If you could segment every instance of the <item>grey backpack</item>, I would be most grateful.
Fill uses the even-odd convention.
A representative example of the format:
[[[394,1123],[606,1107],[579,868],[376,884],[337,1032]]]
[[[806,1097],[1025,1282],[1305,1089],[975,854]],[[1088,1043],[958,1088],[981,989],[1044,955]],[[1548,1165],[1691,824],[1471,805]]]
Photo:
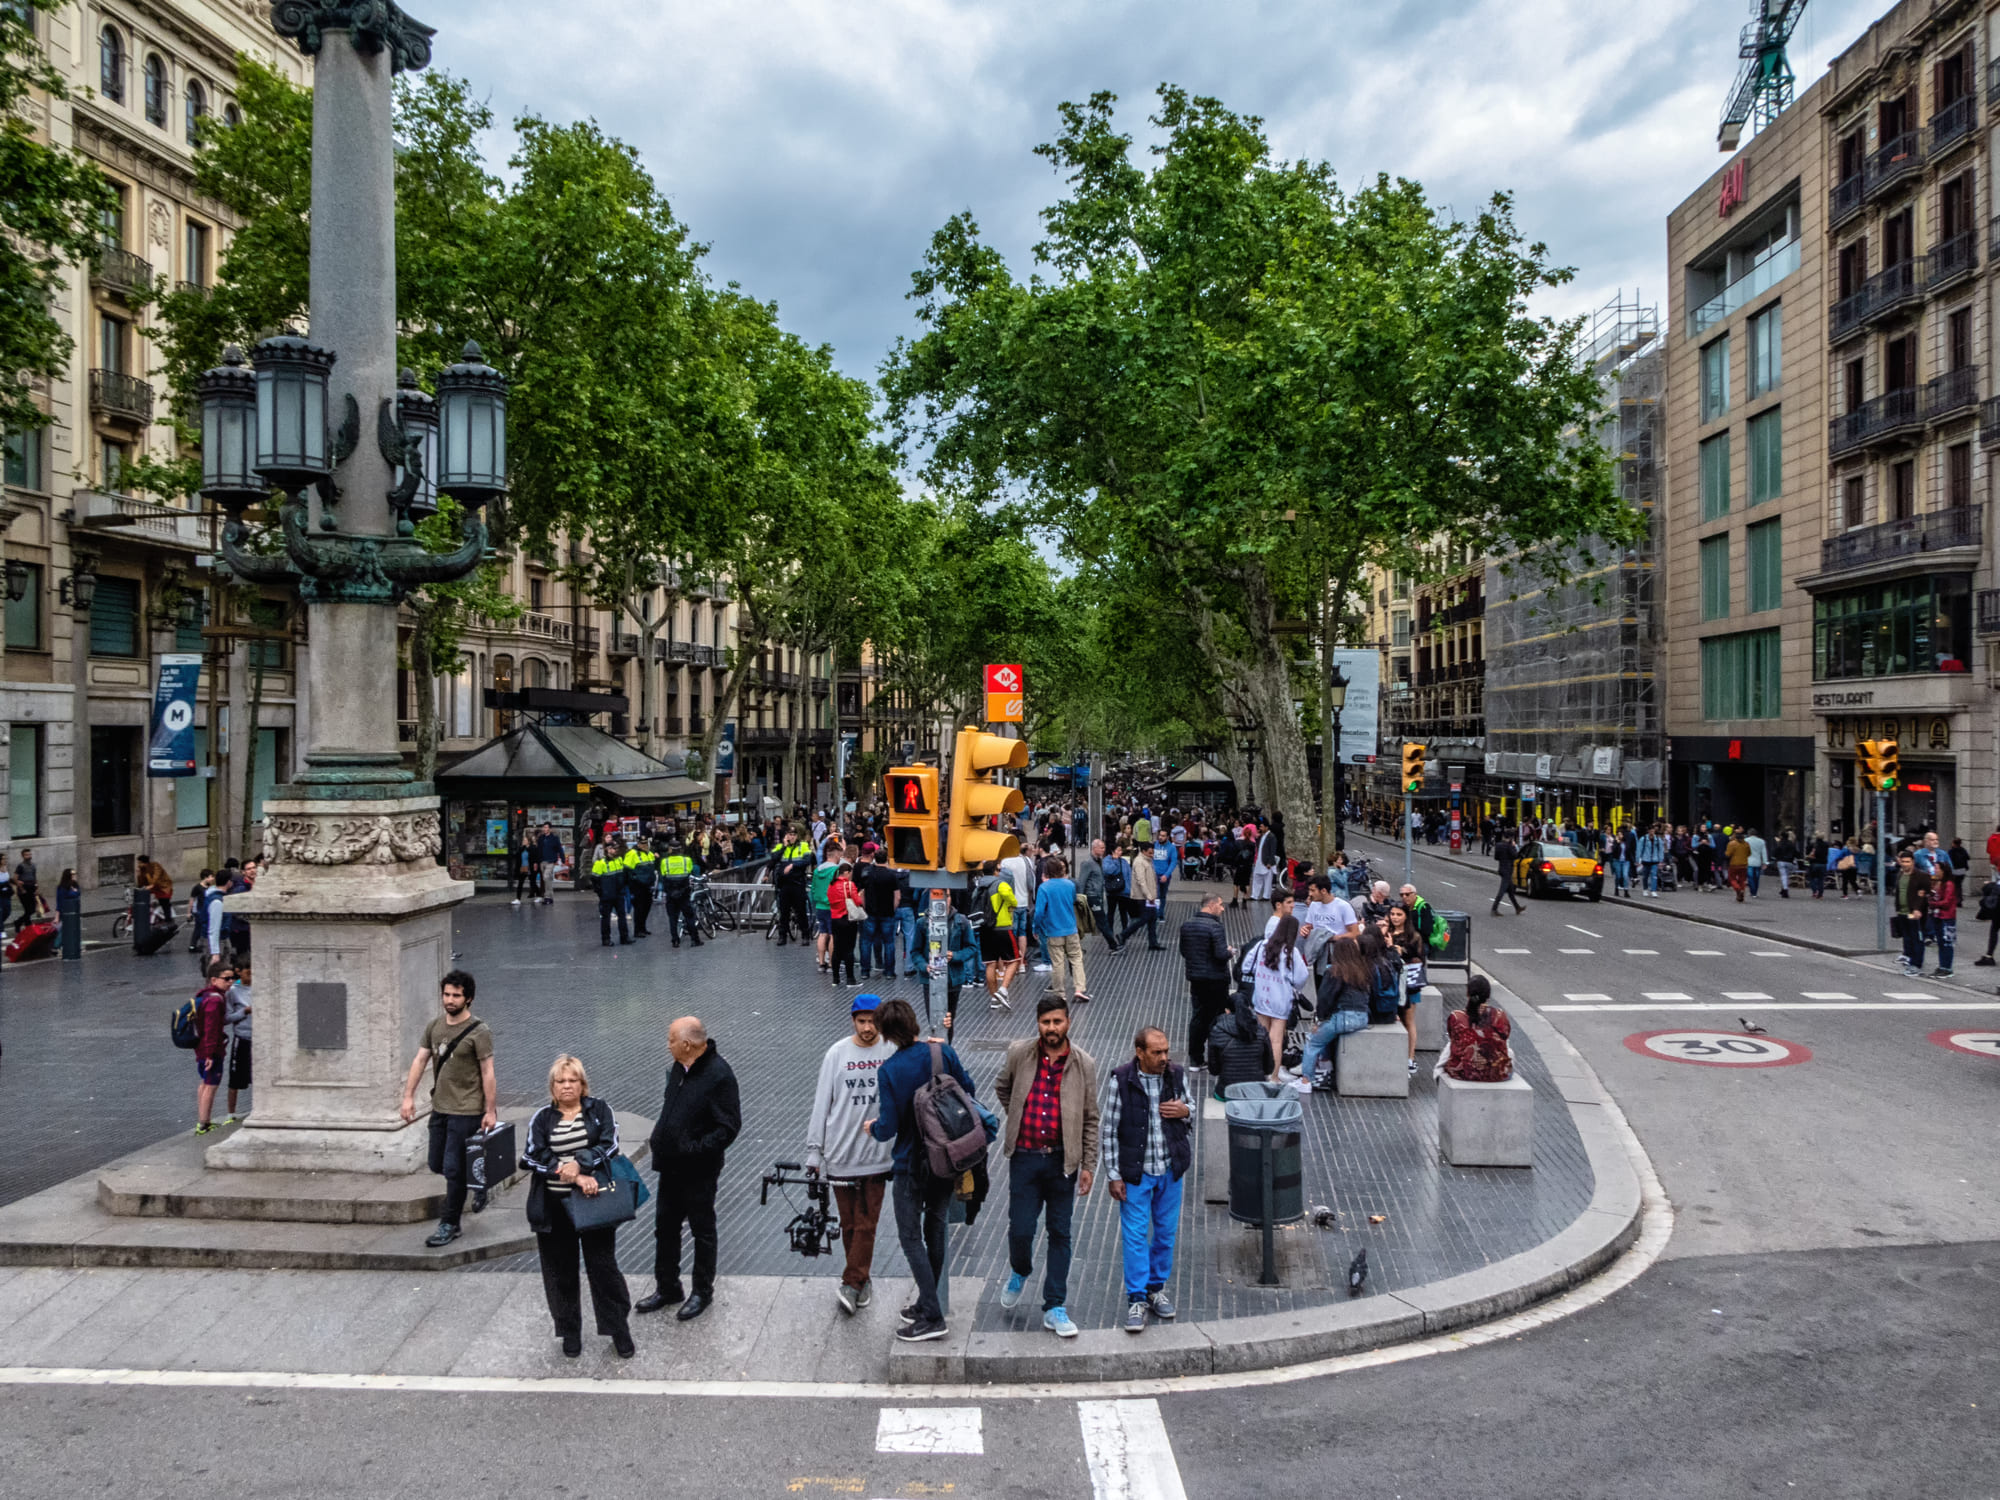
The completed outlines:
[[[944,1067],[941,1043],[929,1042],[931,1076],[915,1091],[914,1110],[917,1133],[932,1178],[950,1179],[985,1157],[988,1141],[984,1122],[959,1082]]]

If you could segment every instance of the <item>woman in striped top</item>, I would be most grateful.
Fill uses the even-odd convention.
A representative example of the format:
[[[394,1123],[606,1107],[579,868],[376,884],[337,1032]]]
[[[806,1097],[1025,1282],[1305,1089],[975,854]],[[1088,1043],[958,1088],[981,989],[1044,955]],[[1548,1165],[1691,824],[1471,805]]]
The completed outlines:
[[[527,1209],[528,1222],[535,1228],[546,1299],[566,1356],[574,1358],[581,1354],[580,1256],[589,1284],[598,1333],[610,1336],[620,1358],[630,1358],[635,1351],[629,1328],[630,1293],[616,1259],[616,1225],[578,1233],[565,1202],[573,1192],[593,1196],[600,1190],[598,1176],[620,1152],[615,1117],[607,1103],[588,1094],[588,1076],[579,1058],[566,1054],[557,1058],[549,1071],[550,1104],[537,1111],[528,1126],[528,1143],[520,1161],[532,1173]]]

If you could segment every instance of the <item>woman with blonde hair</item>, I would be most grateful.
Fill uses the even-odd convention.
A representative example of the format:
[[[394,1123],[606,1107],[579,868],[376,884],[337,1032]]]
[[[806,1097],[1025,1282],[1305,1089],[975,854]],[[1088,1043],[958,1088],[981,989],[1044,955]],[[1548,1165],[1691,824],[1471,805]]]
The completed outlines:
[[[574,1194],[593,1199],[611,1183],[618,1191],[631,1192],[631,1184],[612,1175],[612,1163],[621,1157],[615,1115],[607,1102],[590,1095],[586,1070],[579,1058],[565,1053],[554,1060],[548,1075],[550,1101],[531,1118],[521,1162],[531,1175],[526,1217],[535,1230],[546,1299],[566,1356],[574,1359],[582,1353],[579,1254],[588,1279],[597,1332],[610,1337],[620,1358],[631,1358],[635,1350],[628,1324],[632,1298],[616,1257],[617,1225],[578,1230],[568,1206]]]

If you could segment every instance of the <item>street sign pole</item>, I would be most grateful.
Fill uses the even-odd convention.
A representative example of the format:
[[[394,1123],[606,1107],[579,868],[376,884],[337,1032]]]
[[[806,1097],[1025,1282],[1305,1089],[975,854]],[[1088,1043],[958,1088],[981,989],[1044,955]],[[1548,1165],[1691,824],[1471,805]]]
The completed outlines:
[[[1890,878],[1890,866],[1888,860],[1888,841],[1886,835],[1886,792],[1878,789],[1876,799],[1875,875],[1877,888],[1876,897],[1878,940],[1878,947],[1885,952],[1888,948],[1888,924],[1887,891]]]
[[[1403,799],[1402,820],[1405,861],[1404,866],[1404,883],[1413,885],[1411,821],[1412,799],[1411,794],[1406,787]]]
[[[956,1013],[950,1008],[948,978],[949,959],[946,944],[949,931],[950,905],[944,889],[932,888],[927,917],[928,946],[925,993],[926,1023],[933,1021],[930,998],[934,985],[946,996],[945,1041],[951,1042]]]

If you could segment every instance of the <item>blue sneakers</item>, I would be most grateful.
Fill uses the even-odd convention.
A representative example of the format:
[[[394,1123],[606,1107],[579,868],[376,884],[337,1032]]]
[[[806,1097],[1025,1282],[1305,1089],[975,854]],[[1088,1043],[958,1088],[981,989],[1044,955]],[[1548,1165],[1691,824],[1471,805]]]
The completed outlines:
[[[1011,1273],[999,1296],[1000,1305],[1004,1309],[1012,1309],[1017,1306],[1022,1297],[1026,1279],[1024,1275],[1017,1273]]]
[[[1057,1307],[1046,1312],[1043,1319],[1044,1328],[1053,1332],[1060,1338],[1075,1338],[1079,1331],[1063,1307]]]

